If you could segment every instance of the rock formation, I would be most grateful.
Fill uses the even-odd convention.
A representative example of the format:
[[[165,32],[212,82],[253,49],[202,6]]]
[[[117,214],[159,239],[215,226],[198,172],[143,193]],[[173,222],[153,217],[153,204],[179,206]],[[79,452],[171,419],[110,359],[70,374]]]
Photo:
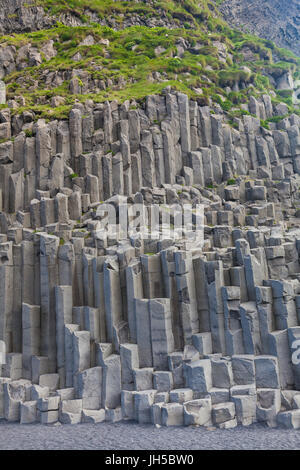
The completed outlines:
[[[227,96],[233,99],[241,92],[243,99],[240,109],[225,110],[221,91],[207,102],[178,91],[168,83],[159,94],[147,94],[142,100],[93,100],[91,94],[95,83],[80,79],[71,86],[92,87],[72,93],[67,118],[39,117],[40,109],[17,97],[0,107],[0,343],[6,347],[5,362],[0,369],[0,418],[23,423],[70,423],[130,420],[164,426],[185,425],[215,426],[223,429],[258,421],[273,426],[300,428],[300,367],[298,359],[300,330],[300,116],[288,100],[279,101],[275,86],[267,93],[258,89],[258,71],[250,87],[248,81],[252,70],[243,68],[227,86]],[[7,83],[22,79],[24,74],[41,72],[40,80],[49,78],[57,48],[50,42],[42,54],[31,46],[24,50],[10,45],[10,60],[0,59],[0,68]],[[128,223],[133,221],[134,206],[139,204],[150,218],[153,205],[158,207],[156,231],[145,237],[148,223],[140,224],[136,231],[119,232],[124,205]],[[117,215],[109,236],[103,236],[103,212],[110,209]],[[196,211],[198,205],[203,209],[202,238],[188,239],[191,229],[198,229]],[[232,61],[221,44],[217,44],[213,63],[222,64]],[[176,223],[183,207],[191,216],[178,237]],[[184,55],[189,46],[182,40],[177,52]],[[278,73],[277,81],[283,72],[293,80],[293,69]],[[169,216],[170,233],[166,237],[164,229]],[[42,63],[48,53],[49,61],[46,71]],[[49,109],[55,108],[60,97],[56,96]],[[91,39],[87,35],[86,42],[92,51]],[[199,55],[199,49],[186,54]],[[43,96],[36,87],[36,98]]]

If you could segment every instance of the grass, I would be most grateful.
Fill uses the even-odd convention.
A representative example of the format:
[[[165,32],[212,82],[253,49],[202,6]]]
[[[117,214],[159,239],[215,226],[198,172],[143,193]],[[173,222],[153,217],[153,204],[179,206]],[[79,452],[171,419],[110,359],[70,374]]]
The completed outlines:
[[[57,55],[49,61],[43,60],[41,65],[14,72],[5,78],[9,100],[22,95],[27,105],[12,111],[18,113],[30,108],[36,114],[36,118],[43,117],[47,119],[65,119],[76,99],[82,102],[91,98],[97,103],[114,99],[120,102],[127,100],[142,100],[149,94],[159,93],[168,85],[187,94],[201,104],[208,104],[210,99],[221,106],[231,119],[246,113],[239,106],[247,102],[250,95],[257,96],[270,91],[272,87],[265,73],[283,73],[290,70],[296,77],[300,77],[300,60],[290,52],[276,47],[272,42],[232,29],[218,16],[215,4],[207,0],[203,0],[199,3],[193,0],[155,0],[151,3],[104,0],[35,0],[36,4],[44,6],[48,14],[57,15],[63,12],[71,13],[82,21],[83,25],[78,27],[67,27],[60,23],[51,29],[28,33],[0,37],[0,45],[12,44],[18,49],[28,43],[39,49],[52,38]],[[94,12],[100,20],[108,16],[117,20],[119,25],[131,15],[136,14],[146,19],[150,17],[161,17],[162,11],[175,28],[151,28],[144,26],[137,26],[116,30],[97,24],[87,24],[87,9]],[[70,81],[66,80],[59,86],[46,89],[45,76],[50,72],[67,72],[73,70],[77,73],[85,72],[90,80],[102,80],[106,85],[105,89],[82,94],[85,78],[78,76],[79,93],[75,95],[70,92]],[[278,91],[273,104],[284,101],[292,111],[292,98],[290,93]],[[215,40],[227,46],[228,56],[225,63],[220,60]],[[188,42],[190,47],[181,57],[176,56],[179,37]],[[238,92],[226,93],[225,88],[238,82],[243,82],[246,88]],[[250,47],[257,60],[246,63],[242,52],[245,47]],[[64,105],[53,108],[49,105],[51,98],[58,95],[64,98]],[[93,36],[95,44],[91,46],[79,45],[88,34]],[[158,46],[166,49],[159,55],[155,52]],[[160,80],[153,79],[152,73],[160,73]],[[274,63],[273,53],[280,58],[280,62]],[[81,57],[79,61],[72,60],[78,52]],[[103,43],[102,39],[109,40],[109,46]],[[203,92],[201,96],[197,91],[200,87]],[[124,84],[118,86],[120,79]],[[33,87],[38,82],[37,88]]]

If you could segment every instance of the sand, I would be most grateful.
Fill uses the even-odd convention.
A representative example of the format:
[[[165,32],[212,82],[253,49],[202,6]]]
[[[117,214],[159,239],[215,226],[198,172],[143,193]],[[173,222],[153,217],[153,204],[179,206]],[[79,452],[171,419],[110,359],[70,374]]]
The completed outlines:
[[[202,428],[190,427],[162,427],[158,429],[151,425],[138,425],[137,423],[129,422],[90,424],[47,426],[37,424],[31,425],[22,425],[0,421],[0,450],[26,450],[30,449],[43,450],[84,450],[165,450],[172,450],[237,449],[264,450],[268,449],[279,450],[300,449],[300,430],[291,430],[268,428],[262,424],[255,424],[248,427],[239,427],[228,430],[213,430],[209,431]]]

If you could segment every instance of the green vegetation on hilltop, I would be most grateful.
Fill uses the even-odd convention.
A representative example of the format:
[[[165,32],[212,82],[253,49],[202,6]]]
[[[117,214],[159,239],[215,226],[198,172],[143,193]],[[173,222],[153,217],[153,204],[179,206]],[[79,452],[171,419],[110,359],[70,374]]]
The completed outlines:
[[[175,1],[169,0],[154,1],[150,3],[138,2],[115,2],[111,0],[73,0],[68,2],[61,0],[35,0],[53,15],[70,11],[82,20],[88,8],[102,18],[108,14],[115,15],[120,23],[132,13],[155,15],[162,10],[179,25],[171,29],[162,27],[133,26],[118,30],[96,24],[73,27],[59,23],[51,29],[28,33],[0,37],[0,46],[14,45],[18,51],[28,43],[39,52],[50,39],[54,41],[55,56],[47,61],[41,51],[42,62],[35,65],[26,64],[5,77],[9,100],[22,95],[26,101],[15,112],[31,108],[38,116],[62,118],[66,117],[75,100],[92,99],[96,102],[115,99],[121,102],[125,100],[140,100],[150,94],[159,93],[168,85],[187,94],[204,105],[214,101],[232,117],[246,113],[240,106],[248,101],[250,95],[256,96],[273,89],[265,73],[283,73],[289,70],[299,78],[300,60],[291,53],[276,47],[273,43],[232,29],[217,16],[215,8],[210,2],[202,1],[199,5],[192,0]],[[71,72],[68,79],[60,79],[59,84],[49,85],[46,79],[50,72],[60,73]],[[274,102],[284,101],[288,106],[292,106],[291,92],[278,92]],[[102,81],[102,89],[85,89],[87,79]],[[75,93],[70,87],[71,76],[77,81],[78,89]],[[252,51],[251,61],[247,61],[243,53],[245,47]],[[50,107],[50,100],[58,95],[63,101]],[[86,37],[92,37],[93,45],[81,45]],[[243,84],[239,91],[233,91],[235,84]]]
[[[130,1],[98,0],[34,0],[35,4],[43,6],[46,11],[53,15],[58,15],[62,13],[70,13],[76,16],[84,22],[88,20],[88,13],[92,12],[96,14],[100,20],[109,17],[116,20],[120,25],[133,14],[138,14],[142,20],[149,18],[160,17],[162,12],[170,19],[174,20],[179,26],[180,21],[185,21],[196,27],[201,22],[211,20],[211,12],[215,10],[215,6],[211,1],[205,0],[198,2],[191,0],[182,0],[178,1],[174,0]],[[222,25],[225,22],[216,16],[214,24]]]

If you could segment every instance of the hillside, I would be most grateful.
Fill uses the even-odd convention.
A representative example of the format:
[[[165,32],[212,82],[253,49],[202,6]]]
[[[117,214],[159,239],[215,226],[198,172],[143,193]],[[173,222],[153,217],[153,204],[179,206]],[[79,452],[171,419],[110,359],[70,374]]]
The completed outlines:
[[[230,29],[220,18],[213,5],[205,1],[198,6],[191,0],[182,2],[164,1],[142,2],[81,1],[65,2],[21,2],[17,0],[6,2],[2,0],[3,8],[9,3],[9,21],[1,22],[8,33],[14,31],[13,35],[1,37],[0,58],[0,76],[7,84],[8,99],[14,98],[13,107],[29,108],[40,115],[66,116],[75,99],[82,101],[91,97],[96,103],[109,99],[140,99],[169,85],[187,94],[205,105],[212,102],[231,112],[230,117],[240,113],[249,96],[274,91],[274,101],[292,104],[292,77],[297,78],[299,74],[299,60],[286,51],[279,49],[271,43]]]
[[[239,0],[222,0],[217,2],[220,10],[224,17],[230,24],[238,27],[245,31],[247,30],[252,33],[275,42],[280,47],[290,48],[296,55],[300,56],[300,4],[299,0]]]

